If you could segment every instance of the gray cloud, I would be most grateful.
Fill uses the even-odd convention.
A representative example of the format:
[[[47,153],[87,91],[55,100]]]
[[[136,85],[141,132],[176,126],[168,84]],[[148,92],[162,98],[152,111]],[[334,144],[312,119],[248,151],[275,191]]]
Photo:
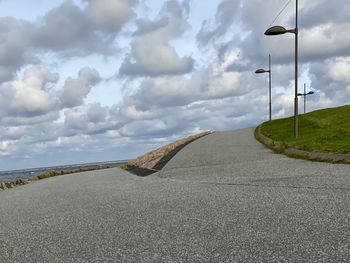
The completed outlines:
[[[338,56],[348,56],[350,53],[349,37],[341,32],[348,32],[350,25],[350,17],[344,14],[344,13],[348,14],[350,11],[350,7],[349,3],[344,4],[343,1],[320,1],[304,4],[299,14],[300,20],[300,60],[303,62],[311,62]],[[278,45],[284,47],[275,40],[270,47],[272,51],[277,48],[277,56],[283,58],[283,53],[286,58],[286,56],[293,57],[293,41],[288,40],[288,46],[285,46],[286,50],[283,51]],[[289,21],[290,25],[294,26],[294,21]],[[341,7],[334,11],[335,6]],[[291,16],[294,17],[294,10]],[[285,51],[289,49],[289,53]]]
[[[305,4],[303,9],[300,10],[300,23],[301,27],[308,28],[325,24],[333,24],[338,23],[349,22],[350,2],[341,0],[335,0],[331,1],[323,0],[315,1]]]
[[[97,0],[99,1],[91,0],[83,0],[88,3],[88,5],[85,10],[86,15],[88,20],[93,24],[96,29],[101,30],[108,32],[113,33],[120,31],[124,24],[126,24],[135,14],[131,7],[139,1],[135,0]]]
[[[175,49],[168,47],[158,47],[156,56],[147,56],[146,54],[150,52],[154,52],[154,47],[149,46],[147,47],[142,46],[142,40],[132,44],[132,49],[136,56],[135,57],[137,62],[132,62],[129,58],[125,60],[120,69],[119,72],[122,75],[139,76],[151,76],[153,77],[161,75],[175,75],[188,73],[192,70],[194,62],[191,58],[187,57],[182,58],[178,58]]]
[[[246,69],[251,65],[253,69],[257,65],[264,63],[269,53],[273,56],[275,64],[284,65],[294,63],[294,35],[288,34],[282,36],[272,37],[268,37],[263,34],[275,16],[283,5],[280,1],[276,0],[263,1],[255,0],[251,1],[236,1],[241,3],[240,11],[234,14],[241,24],[242,30],[229,41],[220,43],[219,58],[236,51],[239,50],[242,63],[229,66],[228,69],[241,71]],[[300,29],[299,48],[300,54],[299,58],[301,63],[311,63],[334,57],[345,56],[349,56],[350,52],[350,43],[348,35],[341,33],[349,31],[350,17],[345,15],[350,6],[347,4],[340,4],[340,1],[333,2],[320,0],[302,4],[300,12]],[[291,3],[274,24],[278,24],[290,28],[294,26],[294,3]],[[218,20],[217,27],[230,28],[230,25]],[[343,7],[333,12],[329,11],[340,5]],[[218,9],[217,16],[222,12]],[[329,12],[327,15],[319,15]],[[259,15],[256,14],[259,9]],[[226,2],[223,0],[221,4]]]
[[[65,123],[68,128],[71,128],[76,130],[80,130],[84,131],[95,127],[96,125],[106,121],[108,110],[106,107],[102,107],[101,105],[96,103],[97,104],[92,104],[86,105],[70,110],[65,111]]]
[[[94,69],[88,67],[84,67],[79,71],[78,78],[74,79],[70,77],[66,80],[61,94],[60,95],[60,99],[64,107],[73,107],[81,105],[84,103],[84,99],[89,93],[92,87],[98,83],[101,79],[98,72]]]
[[[114,36],[119,32],[122,27],[134,14],[131,8],[135,1],[118,1],[103,0],[99,1],[89,1],[87,6],[83,11],[71,1],[66,1],[61,5],[51,10],[44,16],[42,25],[37,27],[36,31],[33,36],[33,45],[48,50],[55,50],[66,56],[84,56],[93,53],[108,55],[112,54],[117,51],[113,43]]]
[[[138,19],[136,21],[137,30],[134,32],[134,36],[137,36],[146,35],[153,32],[158,29],[163,28],[169,25],[170,21],[169,17],[163,17],[158,20],[152,21],[144,18]]]
[[[164,134],[168,134],[174,131],[174,127],[170,126],[165,122],[162,120],[152,119],[154,120],[145,120],[130,122],[120,129],[120,133],[122,136],[129,137],[144,137],[163,136]]]
[[[43,52],[53,51],[57,55],[66,57],[87,56],[94,54],[98,54],[106,56],[115,54],[118,50],[114,42],[116,36],[127,22],[135,15],[132,8],[138,2],[133,0],[124,1],[120,0],[110,1],[112,0],[87,1],[87,5],[84,10],[75,5],[73,1],[67,0],[57,7],[51,10],[37,22],[30,22],[8,17],[0,17],[0,82],[8,81],[12,79],[16,71],[26,64],[40,64],[39,55]]]
[[[310,71],[311,85],[313,89],[320,91],[324,94],[326,98],[332,101],[337,101],[338,103],[347,104],[350,102],[349,98],[350,96],[350,62],[349,58],[338,58],[334,59],[329,59],[324,62],[314,63],[310,66]]]
[[[314,27],[307,30],[303,30],[301,34],[300,55],[303,60],[307,62],[325,59],[332,57],[345,56],[350,56],[350,36],[341,32],[348,32],[350,29],[350,17],[347,23],[335,24],[331,25],[319,26]]]
[[[239,74],[231,72],[216,74],[209,70],[195,74],[189,79],[185,77],[168,77],[152,79],[147,79],[142,82],[139,89],[135,90],[130,96],[129,100],[133,102],[137,109],[147,110],[152,107],[165,107],[179,105],[185,105],[198,100],[206,100],[243,95],[246,91],[245,86],[241,86],[241,79]]]
[[[83,105],[75,108],[66,110],[64,113],[65,117],[64,126],[64,136],[68,137],[75,136],[79,134],[83,134],[91,136],[101,134],[105,134],[109,131],[117,131],[126,124],[125,123],[117,111],[117,115],[112,115],[112,112],[109,107],[102,106],[98,103],[93,103],[91,104]]]
[[[240,1],[224,0],[219,4],[215,17],[215,26],[213,26],[210,20],[203,21],[201,29],[197,35],[197,40],[201,45],[205,45],[209,44],[212,40],[216,40],[226,34],[234,22],[237,17],[238,12],[240,7]]]
[[[27,47],[31,43],[27,36],[32,34],[35,28],[31,23],[19,20],[9,17],[2,17],[0,20],[0,84],[2,82],[11,80],[13,78],[13,74],[24,64],[36,62],[34,56]]]
[[[19,115],[15,116],[10,116],[12,115],[2,117],[1,121],[3,126],[15,126],[32,125],[36,125],[40,123],[51,122],[51,123],[58,120],[60,116],[58,111],[50,111],[37,116],[23,116]]]
[[[151,21],[146,19],[138,20],[137,24],[138,28],[131,43],[131,53],[125,59],[119,70],[120,75],[143,76],[176,75],[181,74],[188,73],[192,70],[194,62],[191,57],[180,57],[174,48],[170,45],[169,41],[179,38],[187,29],[189,25],[186,20],[188,6],[180,3],[176,0],[172,0],[165,3],[156,21]]]
[[[17,140],[24,136],[25,136],[26,132],[27,132],[25,127],[24,126],[16,127],[11,126],[9,127],[0,127],[1,141],[10,140]]]
[[[148,138],[166,137],[170,134],[186,134],[198,132],[204,130],[225,130],[240,127],[245,127],[266,120],[268,114],[267,97],[262,95],[267,92],[258,90],[246,94],[240,97],[232,97],[221,99],[215,99],[202,101],[198,101],[186,105],[172,106],[165,108],[154,108],[150,110],[156,117],[149,120],[139,120],[130,122],[119,130],[122,136],[136,137],[141,138],[144,136]],[[282,99],[278,104],[282,103]]]

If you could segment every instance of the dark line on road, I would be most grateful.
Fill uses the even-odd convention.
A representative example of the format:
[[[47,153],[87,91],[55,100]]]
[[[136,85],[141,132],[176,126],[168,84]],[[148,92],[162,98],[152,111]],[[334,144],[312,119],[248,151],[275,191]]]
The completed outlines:
[[[275,188],[281,188],[300,189],[319,190],[350,190],[350,188],[340,187],[330,188],[332,187],[323,187],[303,186],[296,186],[280,185],[276,186],[270,185],[258,185],[254,184],[236,183],[226,183],[208,182],[200,182],[198,183],[205,184],[218,185],[218,186],[222,185],[233,186],[241,186],[256,187]]]
[[[254,163],[263,163],[269,161],[282,161],[286,160],[288,161],[291,159],[284,156],[283,156],[279,158],[272,158],[274,157],[264,159],[262,160],[254,160],[235,162],[229,162],[213,164],[205,165],[197,165],[182,167],[172,167],[168,168],[164,171],[162,172],[166,173],[167,171],[178,170],[190,169],[197,168],[215,167],[220,166],[234,166],[243,164]]]

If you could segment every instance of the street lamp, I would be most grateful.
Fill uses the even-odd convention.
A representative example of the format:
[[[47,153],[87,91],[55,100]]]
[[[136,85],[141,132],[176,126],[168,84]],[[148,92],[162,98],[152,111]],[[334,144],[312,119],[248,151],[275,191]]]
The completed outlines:
[[[295,88],[294,109],[294,134],[295,138],[298,138],[298,86],[298,0],[296,0],[296,15],[295,28],[293,29],[285,29],[284,27],[280,26],[274,26],[266,30],[265,35],[270,36],[279,35],[287,33],[291,33],[295,34]]]
[[[304,84],[304,93],[300,93],[296,94],[299,96],[303,96],[304,98],[304,115],[306,112],[306,96],[314,94],[314,91],[309,91],[311,92],[306,93],[306,84]]]
[[[255,71],[256,74],[267,73],[269,73],[269,121],[271,121],[272,117],[271,100],[271,56],[269,53],[269,69],[267,70],[263,69],[259,69]]]

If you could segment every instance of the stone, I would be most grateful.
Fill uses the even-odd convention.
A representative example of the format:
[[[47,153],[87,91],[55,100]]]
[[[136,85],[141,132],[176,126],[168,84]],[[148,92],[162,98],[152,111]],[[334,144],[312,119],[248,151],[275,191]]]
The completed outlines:
[[[22,180],[21,179],[17,179],[14,183],[16,184],[14,185],[22,185]]]
[[[2,190],[6,190],[7,189],[6,184],[2,182],[1,184],[0,182],[0,189]]]
[[[7,182],[9,183],[5,183],[6,187],[9,189],[14,188],[16,186],[15,183],[16,182]]]
[[[30,183],[28,179],[22,179],[22,185],[25,185]]]
[[[33,181],[37,181],[40,179],[36,176],[35,177],[31,177],[27,180],[30,182]]]
[[[127,164],[131,166],[141,167],[142,168],[149,169],[153,169],[162,158],[168,155],[175,149],[182,146],[187,144],[197,139],[207,135],[211,133],[212,132],[203,132],[198,134],[190,136],[184,139],[179,140],[155,150],[147,153],[135,159],[131,160],[129,160]]]

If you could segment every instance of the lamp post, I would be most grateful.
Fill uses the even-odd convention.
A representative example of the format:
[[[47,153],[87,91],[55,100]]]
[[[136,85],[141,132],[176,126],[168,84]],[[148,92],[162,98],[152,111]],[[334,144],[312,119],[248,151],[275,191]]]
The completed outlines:
[[[269,73],[269,121],[273,120],[272,119],[272,115],[271,102],[271,56],[269,53],[269,69],[267,70],[263,69],[259,69],[255,71],[256,74],[267,73]]]
[[[293,29],[285,29],[284,27],[280,26],[274,26],[266,30],[265,35],[270,36],[275,35],[279,35],[287,33],[291,33],[295,34],[295,87],[294,108],[294,134],[295,138],[298,138],[299,131],[298,126],[298,74],[298,0],[296,0],[296,15],[295,28]]]
[[[306,84],[304,84],[304,93],[300,93],[296,94],[299,96],[303,96],[304,98],[304,115],[306,112],[306,96],[314,94],[314,91],[309,91],[311,92],[306,93]]]

